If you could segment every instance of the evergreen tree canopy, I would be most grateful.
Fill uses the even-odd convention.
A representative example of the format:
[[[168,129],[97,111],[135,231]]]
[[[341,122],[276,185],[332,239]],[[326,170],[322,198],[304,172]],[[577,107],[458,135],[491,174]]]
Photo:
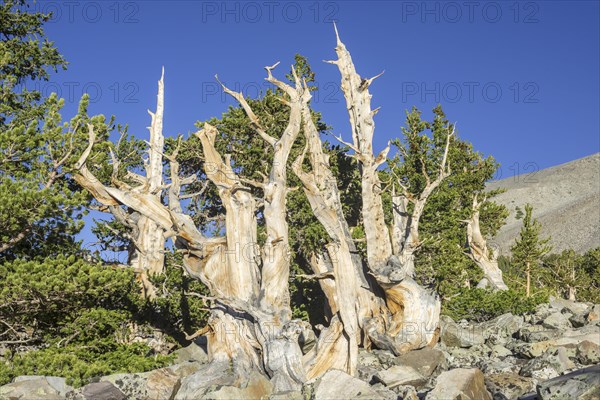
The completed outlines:
[[[499,165],[491,156],[485,157],[474,150],[472,145],[455,135],[451,139],[448,160],[451,173],[431,195],[426,203],[419,229],[422,245],[416,260],[416,266],[419,279],[424,283],[434,287],[443,297],[455,295],[467,284],[476,283],[481,279],[481,272],[466,254],[466,221],[472,214],[473,195],[485,193],[485,183],[491,180]],[[398,152],[388,162],[388,169],[384,174],[399,178],[415,197],[420,196],[428,180],[434,180],[439,172],[435,169],[442,157],[448,130],[456,129],[454,124],[450,124],[441,107],[437,106],[433,111],[434,117],[432,122],[424,121],[421,116],[421,112],[415,108],[407,112],[406,127],[402,128],[402,137],[391,141]],[[497,190],[484,194],[487,200],[483,202],[481,209],[482,234],[492,238],[503,224],[508,214],[506,207],[493,203],[492,198],[501,191]]]
[[[26,89],[27,84],[36,81],[49,79],[51,71],[66,68],[66,62],[52,43],[45,37],[42,25],[50,18],[50,14],[28,13],[26,2],[9,0],[0,5],[0,80],[2,87],[0,94],[0,256],[9,257],[55,254],[76,248],[73,237],[82,227],[81,215],[88,195],[76,188],[68,178],[69,168],[77,159],[85,139],[80,133],[85,129],[81,124],[86,120],[87,98],[83,98],[78,115],[68,124],[63,122],[59,113],[65,102],[54,94],[44,99],[40,92]]]
[[[549,238],[542,239],[540,236],[541,224],[532,216],[533,212],[533,206],[527,203],[524,208],[525,212],[523,219],[523,224],[519,236],[516,240],[511,250],[514,264],[524,269],[527,265],[534,266],[538,265],[542,257],[552,249],[548,244]]]
[[[533,209],[532,205],[526,204],[522,227],[519,235],[511,249],[513,265],[524,274],[526,278],[525,286],[527,298],[531,295],[531,282],[532,276],[540,278],[541,274],[540,267],[543,256],[550,252],[551,246],[547,245],[549,238],[541,239],[539,235],[541,228],[541,224],[532,217]]]

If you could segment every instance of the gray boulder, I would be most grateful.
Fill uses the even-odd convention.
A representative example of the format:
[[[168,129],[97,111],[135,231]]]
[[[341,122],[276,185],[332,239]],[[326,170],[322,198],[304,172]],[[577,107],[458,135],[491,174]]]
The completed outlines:
[[[589,304],[582,303],[560,298],[556,298],[551,295],[549,302],[550,306],[554,308],[564,312],[568,312],[574,315],[585,315],[589,312],[590,308]]]
[[[578,344],[584,341],[588,341],[600,345],[600,335],[596,332],[585,333],[577,332],[564,332],[564,336],[560,337],[556,339],[548,340],[532,343],[519,344],[517,348],[512,350],[525,357],[532,358],[541,356],[545,351],[551,348],[564,347]]]
[[[64,378],[39,376],[22,376],[15,378],[14,382],[8,384],[0,387],[0,399],[15,400],[19,399],[26,400],[37,400],[46,399],[50,400],[59,399],[63,399],[72,388],[66,384]]]
[[[285,392],[280,392],[272,394],[269,396],[268,400],[305,400],[305,398],[302,392],[298,391],[283,391]]]
[[[177,350],[172,353],[176,355],[175,359],[175,363],[181,363],[190,361],[194,361],[202,363],[208,363],[208,355],[206,349],[194,342],[186,347]]]
[[[371,384],[374,380],[375,375],[381,371],[379,370],[368,366],[358,365],[357,368],[357,377],[367,383]]]
[[[157,399],[172,399],[180,387],[181,379],[196,372],[204,365],[197,361],[192,362],[187,361],[171,366],[142,373],[132,373],[128,374],[124,373],[105,376],[100,378],[100,382],[110,382],[126,395],[129,399],[144,399],[148,400]]]
[[[531,377],[537,380],[545,380],[553,378],[570,369],[574,368],[575,364],[569,359],[567,352],[563,347],[548,350],[541,356],[531,360],[520,370],[520,375],[524,376]]]
[[[147,395],[147,399],[150,400],[173,399],[180,387],[181,383],[181,377],[168,368],[162,368],[149,372],[146,384]]]
[[[485,385],[484,380],[484,376],[478,368],[468,369],[459,368],[444,372],[437,377],[436,384],[433,390],[426,395],[426,400],[493,400]]]
[[[321,378],[317,379],[314,385],[313,400],[320,400],[357,399],[369,399],[382,400],[385,398],[375,390],[368,384],[363,381],[353,377],[342,371],[338,370],[330,370],[324,374]]]
[[[590,305],[583,303],[579,303],[575,301],[571,300],[563,299],[557,297],[551,296],[549,301],[550,307],[563,312],[569,312],[572,314],[580,314],[584,315],[588,313],[590,309]]]
[[[411,351],[400,356],[396,357],[395,363],[398,365],[405,365],[414,368],[423,376],[429,378],[438,369],[445,369],[446,360],[443,352],[437,349],[423,348],[423,349]]]
[[[522,327],[518,332],[517,336],[520,340],[531,343],[546,340],[550,340],[558,338],[564,336],[564,330],[561,332],[555,329],[544,326],[540,324],[541,325],[530,325]]]
[[[478,345],[470,348],[447,348],[446,357],[448,368],[452,369],[459,368],[479,367],[486,360],[490,358],[491,350],[487,345]]]
[[[403,385],[409,385],[418,389],[424,385],[428,380],[415,369],[409,366],[401,365],[395,365],[388,369],[379,372],[374,376],[374,380],[382,383],[387,387],[391,388]]]
[[[15,378],[13,382],[15,383],[19,382],[37,380],[44,380],[52,387],[57,390],[60,395],[64,397],[70,391],[74,389],[66,383],[66,378],[61,377],[49,376],[29,375],[27,376],[20,376]]]
[[[372,382],[374,375],[383,369],[385,369],[381,364],[377,356],[371,352],[364,349],[359,349],[358,358],[358,364],[357,368],[358,378],[368,383]]]
[[[600,321],[600,304],[595,304],[589,312],[586,317],[588,323]]]
[[[482,344],[485,342],[482,329],[479,327],[473,326],[463,327],[459,325],[450,318],[446,316],[442,316],[440,319],[441,335],[441,341],[445,346],[452,347],[460,347],[467,348],[478,344]]]
[[[128,398],[135,399],[144,399],[147,395],[146,382],[149,373],[147,371],[146,373],[130,374],[123,373],[110,375],[100,378],[100,381],[106,381],[111,383],[124,393]]]
[[[396,393],[401,396],[399,397],[403,400],[419,400],[419,398],[417,392],[415,388],[411,386],[400,386],[396,388],[395,387]]]
[[[572,328],[571,321],[570,323],[569,318],[573,315],[570,313],[564,314],[560,312],[555,312],[546,317],[543,321],[542,324],[545,328],[552,329],[566,330]]]
[[[598,336],[600,340],[600,326],[599,326],[595,324],[589,324],[585,326],[572,331],[573,332],[572,336],[576,336],[591,333],[598,335]]]
[[[517,374],[521,368],[518,364],[514,359],[505,360],[491,359],[483,360],[480,365],[480,369],[486,374],[509,373]]]
[[[485,386],[492,395],[493,400],[510,400],[515,399],[523,395],[531,392],[535,390],[535,384],[532,378],[524,377],[514,373],[508,372],[501,372],[503,373],[489,374],[485,374]]]
[[[558,311],[560,311],[555,308],[551,307],[548,303],[544,303],[537,306],[534,312],[530,314],[525,317],[526,322],[533,324],[538,324],[540,323],[551,314]]]
[[[510,337],[518,331],[524,324],[524,318],[521,316],[516,316],[511,313],[506,313],[495,318],[489,321],[484,322],[480,324],[485,338],[487,339],[493,337]]]
[[[577,345],[576,352],[576,358],[578,362],[584,365],[589,365],[596,364],[600,363],[600,346],[597,344],[590,341],[585,340]]]
[[[67,394],[67,399],[80,400],[126,400],[127,397],[124,393],[111,383],[107,381],[102,381],[100,382],[94,382],[72,391]]]
[[[196,361],[187,361],[181,363],[175,364],[168,367],[167,368],[172,371],[180,377],[183,378],[196,372],[202,368],[206,364]]]
[[[576,314],[570,317],[569,316],[569,321],[574,328],[579,328],[585,326],[588,322],[585,316],[580,314]]]
[[[359,349],[358,356],[358,365],[373,368],[378,370],[383,369],[382,365],[378,357],[373,353],[364,349]]]
[[[374,349],[376,350],[371,350],[372,354],[376,356],[377,357],[382,368],[385,369],[395,365],[396,357],[392,352],[386,350]]]
[[[181,380],[181,385],[175,396],[175,400],[202,399],[219,399],[223,400],[230,399],[252,399],[267,398],[272,394],[273,386],[267,378],[260,374],[249,370],[248,374],[242,377],[236,376],[231,369],[228,362],[214,362],[208,364],[202,365],[197,371]]]
[[[217,361],[204,365],[195,372],[182,379],[180,387],[175,397],[175,400],[184,400],[202,398],[209,391],[211,387],[222,386],[229,386],[235,384],[236,378],[230,368],[228,362],[218,363]]]
[[[600,398],[600,365],[595,366],[586,368],[569,373],[541,383],[537,385],[537,394],[541,400],[552,400],[567,399],[590,400]]]
[[[508,349],[500,344],[497,344],[492,346],[492,351],[491,353],[492,357],[504,357],[511,356],[512,352]]]
[[[241,384],[237,384],[226,386],[221,386],[211,387],[202,397],[202,399],[223,400],[244,400],[267,399],[273,393],[273,385],[265,376],[258,373],[250,373],[248,377],[245,378]]]
[[[371,384],[371,389],[375,390],[382,400],[396,400],[398,399],[398,395],[390,388],[386,387],[386,386],[379,382],[372,385]]]

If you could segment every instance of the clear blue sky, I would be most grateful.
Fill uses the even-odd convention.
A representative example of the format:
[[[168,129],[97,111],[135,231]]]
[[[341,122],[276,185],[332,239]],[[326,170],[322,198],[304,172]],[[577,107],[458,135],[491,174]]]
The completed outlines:
[[[458,122],[459,135],[473,142],[476,148],[502,162],[502,178],[513,175],[516,168],[549,167],[600,151],[600,58],[599,1],[462,1],[453,2],[391,1],[322,1],[288,2],[280,1],[232,2],[208,1],[107,1],[39,2],[36,7],[56,13],[55,21],[47,25],[47,32],[70,62],[69,69],[55,76],[44,88],[49,91],[59,89],[67,101],[66,116],[72,115],[84,89],[95,99],[90,112],[116,115],[119,122],[130,123],[130,131],[143,138],[150,119],[145,110],[155,108],[156,82],[164,64],[166,93],[165,134],[170,135],[192,132],[194,122],[221,114],[232,101],[216,91],[215,73],[232,88],[241,88],[254,97],[264,85],[264,66],[282,61],[275,73],[280,77],[287,72],[296,52],[308,56],[321,88],[313,103],[336,132],[349,139],[349,125],[339,84],[339,71],[321,60],[334,58],[335,38],[331,21],[336,20],[342,38],[352,54],[359,73],[367,78],[385,70],[385,74],[372,85],[373,105],[382,107],[376,119],[375,149],[379,149],[400,132],[405,110],[417,105],[429,118],[434,104],[441,103],[450,119]]]

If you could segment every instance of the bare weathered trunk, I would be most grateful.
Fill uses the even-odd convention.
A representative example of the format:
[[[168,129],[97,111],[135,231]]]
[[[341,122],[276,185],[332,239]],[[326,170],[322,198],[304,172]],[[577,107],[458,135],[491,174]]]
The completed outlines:
[[[159,106],[153,118],[147,173],[151,176],[143,177],[130,172],[128,176],[141,184],[134,188],[118,180],[115,172],[111,183],[115,186],[107,186],[101,183],[85,165],[95,142],[94,126],[89,125],[89,144],[76,165],[77,172],[75,179],[95,197],[97,201],[109,208],[118,219],[127,221],[123,207],[132,210],[132,215],[138,215],[130,222],[151,221],[146,227],[153,226],[165,237],[175,237],[175,244],[184,254],[184,266],[191,275],[202,280],[215,298],[228,299],[225,303],[215,304],[209,320],[208,340],[210,359],[233,362],[236,370],[243,371],[249,368],[262,368],[262,361],[259,355],[259,344],[255,338],[254,325],[245,316],[245,310],[230,305],[234,304],[257,301],[259,282],[256,260],[243,254],[244,249],[251,253],[251,249],[241,247],[248,243],[255,244],[255,237],[250,234],[252,226],[256,227],[252,197],[248,193],[237,191],[238,181],[231,182],[217,172],[210,176],[216,180],[223,179],[227,187],[221,188],[224,204],[230,208],[228,238],[207,238],[195,227],[191,218],[182,212],[179,197],[181,186],[195,182],[196,176],[180,179],[178,175],[178,164],[175,156],[171,157],[171,183],[169,189],[169,205],[163,204],[161,196],[156,194],[162,190],[162,148],[157,147],[163,142],[161,129],[163,88],[161,79],[159,86]],[[131,238],[138,250],[144,248],[138,241],[137,224],[132,224],[136,236]],[[205,142],[210,142],[211,135],[209,131],[203,135]],[[139,261],[141,265],[147,258],[140,257]],[[238,226],[235,219],[245,223]],[[161,169],[159,179],[157,178],[159,165]]]
[[[345,143],[355,152],[355,156],[359,162],[362,184],[361,193],[365,235],[367,239],[367,253],[368,263],[371,269],[378,270],[385,265],[392,254],[392,247],[384,217],[383,206],[381,197],[382,189],[377,169],[386,161],[389,145],[375,158],[372,147],[375,124],[373,118],[379,109],[371,110],[371,96],[368,90],[369,86],[378,76],[368,79],[363,79],[357,74],[350,54],[340,39],[336,29],[337,44],[336,49],[338,59],[330,62],[339,68],[341,75],[341,87],[345,97],[352,131],[353,144]]]
[[[262,182],[244,181],[262,189],[264,194],[264,218],[267,238],[262,248],[260,290],[257,301],[257,306],[260,310],[255,321],[257,332],[263,351],[263,358],[265,370],[272,378],[276,391],[298,390],[306,379],[306,375],[302,360],[302,355],[297,340],[302,328],[300,322],[292,320],[289,293],[289,232],[286,217],[286,201],[289,190],[287,186],[287,163],[290,152],[302,128],[302,114],[303,104],[311,98],[308,88],[302,84],[294,70],[295,88],[282,82],[272,76],[272,70],[277,64],[266,68],[268,75],[266,79],[280,89],[283,94],[281,100],[291,108],[287,126],[278,139],[267,133],[241,93],[234,92],[222,85],[225,92],[238,100],[249,118],[254,131],[273,148],[273,161],[270,173]]]
[[[137,223],[138,238],[137,242],[141,248],[136,248],[138,265],[142,275],[145,288],[153,298],[155,289],[147,280],[148,275],[162,274],[164,270],[164,253],[165,243],[164,230],[149,217],[141,215]],[[151,116],[150,136],[148,154],[148,159],[145,164],[147,187],[147,193],[153,196],[160,202],[163,190],[163,161],[164,141],[163,128],[164,106],[164,70],[158,85],[157,104],[155,113],[148,112]]]
[[[259,347],[256,339],[253,322],[243,317],[234,315],[247,312],[246,308],[236,309],[235,305],[239,303],[249,307],[254,307],[258,301],[259,287],[259,255],[255,253],[257,225],[255,213],[255,200],[249,190],[245,188],[232,169],[228,158],[224,161],[214,147],[217,131],[213,126],[206,124],[204,128],[196,134],[201,142],[205,159],[205,172],[208,179],[213,182],[218,189],[218,193],[226,212],[225,216],[226,238],[224,246],[219,247],[218,252],[220,268],[210,279],[213,295],[219,299],[223,299],[225,307],[221,310],[215,310],[213,317],[213,333],[211,351],[213,359],[235,361],[238,373],[249,368],[261,368],[262,364],[257,351]],[[228,308],[232,302],[232,307]]]
[[[166,240],[164,236],[164,231],[155,223],[151,219],[144,216],[140,216],[137,224],[137,228],[139,233],[136,241],[138,245],[133,245],[132,253],[128,262],[138,273],[139,278],[143,286],[145,296],[153,299],[156,295],[156,290],[150,281],[148,276],[162,274],[164,271],[164,252]]]
[[[337,184],[329,167],[328,157],[324,154],[318,132],[312,120],[312,116],[308,106],[309,94],[302,104],[302,118],[307,145],[305,151],[293,162],[293,170],[303,184],[305,193],[316,217],[324,227],[332,241],[327,247],[328,258],[332,264],[330,271],[334,279],[333,291],[329,293],[335,300],[337,313],[329,327],[321,335],[313,351],[305,357],[309,377],[317,376],[332,368],[344,370],[351,374],[355,372],[357,364],[358,346],[360,338],[358,304],[361,300],[358,293],[359,281],[358,271],[362,270],[360,259],[351,254],[356,250],[346,221],[343,215]],[[307,153],[311,168],[309,172],[303,170],[303,163]],[[336,350],[335,357],[326,356],[334,347]],[[331,305],[333,299],[328,299]]]
[[[162,161],[161,157],[161,179],[153,181],[149,178],[130,173],[142,185],[133,188],[113,178],[114,187],[103,185],[87,168],[86,163],[95,142],[93,126],[89,126],[90,132],[89,145],[77,164],[78,173],[76,178],[101,204],[114,209],[119,218],[124,216],[121,207],[126,207],[139,215],[138,220],[151,221],[165,237],[174,237],[176,246],[183,254],[184,266],[189,274],[205,283],[211,296],[202,296],[212,307],[207,327],[202,331],[208,336],[209,358],[215,361],[231,362],[236,373],[243,379],[253,369],[270,375],[277,391],[297,390],[306,379],[298,339],[303,325],[291,319],[288,283],[289,272],[287,224],[285,220],[286,174],[287,156],[301,128],[301,107],[299,99],[307,89],[297,83],[296,88],[284,87],[290,97],[290,121],[280,140],[270,137],[258,127],[275,150],[275,162],[269,178],[262,186],[265,193],[265,218],[269,238],[261,252],[257,247],[256,201],[242,180],[233,172],[228,156],[223,160],[214,147],[217,130],[208,124],[197,135],[201,142],[205,159],[204,165],[206,177],[215,185],[226,211],[225,220],[226,237],[204,237],[188,215],[183,214],[180,193],[182,186],[195,182],[195,176],[180,179],[177,158],[178,147],[166,158],[170,161],[171,183],[162,185]],[[158,169],[158,154],[162,155],[162,150],[151,144],[160,142],[151,135],[150,156],[147,173],[151,178]],[[167,206],[157,194],[165,185],[169,188]],[[151,133],[161,134],[157,121],[162,112],[157,112]],[[284,85],[272,77],[269,67],[269,81],[277,85]],[[162,79],[158,96],[162,101]]]
[[[576,301],[576,295],[575,278],[576,278],[575,263],[571,261],[568,262],[571,264],[571,280],[572,284],[568,286],[569,291],[568,292],[568,296],[569,300],[574,301]]]
[[[508,290],[507,286],[504,282],[502,272],[498,265],[497,254],[496,250],[490,251],[487,246],[487,243],[480,230],[479,216],[481,203],[477,201],[477,196],[474,196],[472,214],[471,218],[467,222],[467,243],[469,247],[469,257],[483,270],[484,278],[478,283],[477,287],[487,287],[489,284],[493,290]]]
[[[85,165],[85,161],[83,157],[76,167],[80,171],[75,176],[75,180],[94,195],[99,202],[120,222],[130,229],[130,234],[120,233],[131,241],[128,264],[134,268],[142,285],[143,292],[146,297],[152,298],[156,297],[156,291],[149,279],[149,276],[164,273],[164,266],[165,230],[150,217],[133,209],[129,208],[130,213],[121,208],[127,205],[100,188],[100,183],[89,171]],[[151,118],[148,158],[145,164],[146,176],[144,177],[132,172],[128,173],[127,177],[139,183],[139,187],[133,188],[118,179],[119,167],[119,160],[111,153],[113,164],[113,173],[111,182],[115,187],[110,189],[117,189],[125,193],[133,191],[146,198],[152,197],[153,201],[160,202],[163,191],[163,157],[164,137],[162,132],[164,108],[164,73],[158,83],[157,105],[155,113],[150,112]],[[97,196],[99,190],[104,196]],[[93,146],[94,136],[91,140]],[[88,151],[86,157],[90,155]]]
[[[356,71],[350,54],[339,38],[336,29],[337,42],[336,51],[338,59],[330,62],[338,67],[342,77],[342,86],[352,129],[353,144],[343,142],[353,150],[360,166],[362,189],[362,213],[367,245],[367,264],[371,274],[385,293],[385,303],[387,307],[384,312],[372,310],[372,318],[365,323],[369,338],[379,347],[386,348],[398,354],[413,349],[422,347],[432,342],[436,337],[440,308],[440,300],[434,294],[418,285],[414,280],[414,255],[419,246],[418,225],[425,203],[429,195],[446,176],[445,165],[442,165],[438,179],[426,188],[414,205],[413,213],[409,216],[406,211],[406,202],[396,197],[394,206],[396,210],[394,220],[397,225],[390,231],[385,222],[378,169],[386,160],[389,146],[376,156],[373,153],[372,143],[375,124],[373,118],[379,109],[371,110],[371,95],[368,89],[370,85],[378,76],[368,79],[362,79]],[[405,196],[405,200],[412,197]]]

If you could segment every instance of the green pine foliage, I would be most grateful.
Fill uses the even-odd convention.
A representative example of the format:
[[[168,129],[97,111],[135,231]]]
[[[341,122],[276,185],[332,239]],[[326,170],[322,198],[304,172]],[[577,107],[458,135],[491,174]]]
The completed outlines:
[[[52,43],[45,38],[43,25],[51,16],[39,13],[28,13],[26,2],[9,0],[0,5],[0,79],[2,86],[0,93],[0,255],[11,257],[29,254],[33,251],[45,251],[53,255],[65,247],[74,247],[72,236],[81,229],[82,207],[85,203],[86,195],[71,186],[66,178],[68,167],[76,153],[79,142],[77,134],[63,129],[59,112],[64,103],[54,95],[43,99],[39,91],[27,89],[26,84],[49,79],[49,72],[66,68],[66,62]]]
[[[159,355],[149,355],[149,348],[141,343],[125,344],[112,343],[109,347],[101,351],[85,346],[70,344],[59,348],[51,346],[40,350],[7,355],[10,360],[8,364],[0,363],[0,385],[9,383],[14,377],[24,375],[35,375],[58,376],[67,378],[67,383],[76,387],[84,385],[98,377],[115,373],[130,373],[147,371],[165,366],[170,362],[172,357]]]
[[[544,255],[548,254],[552,247],[548,245],[549,238],[542,239],[540,236],[541,225],[537,220],[533,219],[533,206],[526,204],[524,208],[525,212],[523,219],[523,224],[519,236],[511,248],[512,260],[511,262],[518,271],[520,276],[525,276],[525,285],[526,295],[530,296],[531,289],[533,285],[533,281],[538,282],[541,277],[544,273],[541,262]]]
[[[591,280],[589,276],[582,267],[582,257],[572,250],[566,250],[558,254],[550,254],[543,259],[541,268],[544,273],[541,279],[545,287],[552,287],[559,297],[577,299],[577,293],[582,289],[591,285]],[[582,296],[579,296],[580,301]]]
[[[134,298],[129,297],[134,290],[134,274],[128,269],[91,264],[74,256],[59,256],[40,261],[20,259],[3,263],[0,272],[0,278],[3,284],[0,290],[0,314],[3,320],[12,319],[12,329],[6,335],[16,335],[20,332],[27,332],[31,342],[43,340],[44,336],[58,333],[57,321],[64,321],[80,314],[78,310],[106,306],[118,310],[131,308]]]
[[[541,258],[539,267],[536,271],[536,290],[541,290],[557,297],[566,299],[573,298],[580,302],[587,302],[600,303],[600,248],[594,248],[583,254],[579,254],[572,250],[565,250],[560,253],[549,254]],[[521,265],[507,258],[503,267],[506,278],[510,284],[523,290],[526,284]]]
[[[207,288],[200,281],[193,279],[184,272],[181,254],[169,251],[166,255],[165,275],[150,276],[151,281],[157,289],[156,299],[146,302],[137,314],[139,319],[146,321],[167,334],[179,343],[187,343],[185,336],[193,333],[206,325],[208,317],[208,310],[203,300],[191,294],[209,295]]]
[[[476,285],[481,278],[481,271],[466,254],[466,220],[471,217],[473,196],[479,194],[480,200],[485,189],[485,183],[492,178],[499,165],[491,156],[485,157],[474,150],[472,144],[460,139],[457,130],[450,143],[448,161],[451,173],[432,194],[426,203],[419,227],[420,238],[422,245],[416,257],[416,267],[417,277],[422,284],[435,288],[443,299],[457,297],[467,286]],[[385,174],[394,179],[400,179],[413,195],[419,196],[426,185],[425,171],[432,181],[438,176],[440,163],[446,143],[446,135],[456,128],[448,120],[441,107],[437,106],[433,111],[433,121],[429,122],[423,119],[420,111],[415,108],[407,113],[406,126],[402,130],[402,137],[392,142],[398,152],[388,162],[389,169]],[[493,202],[492,197],[501,191],[485,193],[487,199],[481,207],[480,216],[482,234],[492,237],[503,224],[508,214],[506,208]],[[388,215],[391,215],[391,205],[388,199]]]
[[[523,268],[528,264],[535,264],[539,262],[541,258],[551,250],[551,246],[547,245],[549,238],[541,239],[539,236],[541,228],[541,224],[537,220],[533,219],[533,205],[525,204],[525,214],[523,218],[523,225],[518,238],[511,249],[514,264]]]
[[[14,121],[16,125],[28,126],[31,122],[43,119],[46,113],[47,107],[39,91],[34,91],[18,86],[32,81],[49,79],[49,71],[56,71],[60,69],[66,69],[67,62],[55,47],[44,35],[43,24],[51,18],[50,14],[28,12],[29,4],[24,0],[5,0],[0,6],[0,31],[2,38],[0,42],[0,79],[2,86],[0,93],[0,126],[4,126],[8,121]]]
[[[515,209],[516,212],[515,219],[519,220],[523,218],[524,215],[522,210],[521,208],[517,206]]]
[[[600,303],[600,247],[588,251],[579,259],[580,273],[587,275],[589,277],[587,280],[588,284],[583,286],[578,289],[578,300],[592,302],[597,304]]]
[[[14,376],[35,374],[64,376],[77,385],[85,383],[94,376],[119,371],[142,371],[162,365],[168,360],[165,356],[151,354],[151,349],[144,344],[129,344],[124,333],[129,322],[137,318],[142,304],[133,272],[127,269],[84,261],[80,255],[80,243],[73,237],[82,227],[90,196],[72,181],[73,166],[88,143],[88,124],[94,125],[98,140],[103,143],[112,129],[112,120],[107,122],[103,115],[88,117],[89,96],[82,97],[77,116],[64,123],[60,112],[65,102],[54,94],[44,99],[40,92],[26,88],[33,82],[50,79],[50,72],[65,68],[67,63],[54,46],[44,35],[43,25],[51,16],[29,11],[26,1],[8,0],[0,4],[0,79],[2,86],[0,93],[0,283],[0,346],[3,350],[0,359],[0,384],[8,383]],[[109,177],[112,169],[108,162],[108,144],[100,143],[91,156],[91,166],[99,176]]]
[[[129,323],[137,318],[144,303],[138,294],[138,288],[133,272],[126,268],[89,263],[75,256],[60,256],[43,260],[17,260],[4,262],[0,267],[0,279],[3,283],[0,293],[0,323],[2,330],[0,341],[8,350],[0,359],[0,385],[19,375],[50,375],[67,377],[75,386],[87,383],[93,377],[109,373],[142,371],[166,365],[170,358],[159,354],[153,354],[149,347],[140,343],[129,343],[127,339]],[[18,351],[27,345],[28,352]]]
[[[467,319],[474,321],[480,322],[489,320],[506,313],[511,313],[517,315],[534,310],[537,305],[548,301],[548,294],[543,292],[539,292],[532,297],[526,298],[521,290],[510,289],[506,291],[493,292],[489,290],[477,288],[470,288],[461,290],[459,295],[448,300],[443,303],[442,314],[450,316],[453,320]]]
[[[58,254],[70,254],[80,248],[74,237],[83,227],[82,217],[86,214],[90,198],[89,194],[73,182],[72,175],[74,165],[88,143],[88,124],[94,125],[99,143],[91,157],[90,164],[102,176],[110,176],[110,167],[108,163],[108,133],[114,129],[113,120],[107,121],[103,115],[88,117],[89,96],[84,95],[80,103],[77,115],[69,121],[63,121],[60,112],[65,102],[54,93],[44,99],[39,91],[29,90],[27,86],[38,81],[49,80],[50,72],[66,68],[67,63],[52,42],[45,37],[43,25],[51,16],[37,12],[29,12],[29,4],[20,0],[9,0],[0,4],[0,80],[2,87],[0,94],[0,257],[11,259],[22,257],[54,256]]]

